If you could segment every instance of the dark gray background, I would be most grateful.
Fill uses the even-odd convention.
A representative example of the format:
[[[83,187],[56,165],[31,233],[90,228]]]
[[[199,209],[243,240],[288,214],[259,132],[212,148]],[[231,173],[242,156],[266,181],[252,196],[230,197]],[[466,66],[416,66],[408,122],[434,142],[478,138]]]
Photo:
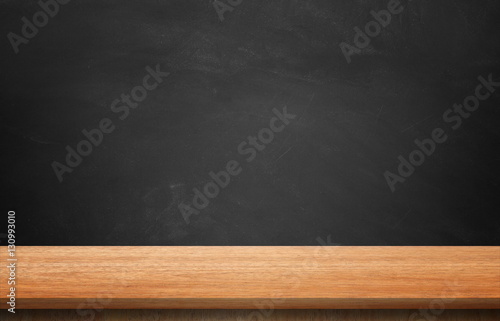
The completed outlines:
[[[317,245],[317,237],[344,245],[500,245],[499,144],[500,140],[498,92],[491,96],[456,132],[441,120],[442,113],[474,92],[478,76],[492,74],[499,81],[499,27],[500,1],[413,1],[348,65],[338,45],[343,41],[353,44],[354,30],[372,20],[369,11],[386,9],[388,1],[315,0],[293,1],[245,0],[221,22],[209,1],[180,0],[122,1],[109,0],[71,1],[15,55],[6,36],[8,32],[20,33],[22,15],[30,19],[39,8],[35,1],[0,1],[1,40],[0,47],[2,167],[2,233],[6,232],[7,210],[16,210],[16,245]],[[399,184],[392,194],[382,174],[387,170],[396,171],[398,155],[407,156],[415,147],[413,140],[428,138],[435,127],[443,127],[450,138],[403,184]],[[60,184],[51,167],[52,161],[64,161],[66,144],[74,147],[83,137],[80,130],[94,128],[104,116],[112,119],[117,128]],[[187,225],[176,206],[181,202],[191,202],[194,188],[201,188],[210,180],[209,171],[219,171],[233,158],[241,163],[244,171]],[[158,64],[171,74],[124,122],[108,108],[115,98],[142,83],[146,67]],[[274,107],[281,110],[286,103],[290,112],[301,115],[249,164],[237,151],[238,144],[268,125]]]

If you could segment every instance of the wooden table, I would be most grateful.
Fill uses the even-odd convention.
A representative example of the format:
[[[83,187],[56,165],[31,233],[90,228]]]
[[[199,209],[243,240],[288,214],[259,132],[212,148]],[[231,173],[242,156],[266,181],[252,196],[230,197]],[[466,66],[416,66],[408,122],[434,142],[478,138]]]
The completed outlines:
[[[331,247],[19,247],[17,251],[17,276],[18,284],[16,288],[17,308],[30,309],[85,309],[98,299],[98,304],[106,309],[140,308],[145,309],[252,309],[259,306],[265,309],[483,309],[500,308],[500,247]],[[3,293],[7,280],[7,274],[2,274],[0,281]],[[6,251],[1,251],[1,261],[7,261]]]

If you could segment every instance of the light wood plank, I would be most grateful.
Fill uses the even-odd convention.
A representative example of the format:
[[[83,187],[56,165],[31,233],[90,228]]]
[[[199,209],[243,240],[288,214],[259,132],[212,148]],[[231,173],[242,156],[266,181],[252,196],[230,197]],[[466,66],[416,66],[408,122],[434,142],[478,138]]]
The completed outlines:
[[[226,308],[243,309],[247,308],[282,309],[288,308],[309,309],[327,308],[356,309],[382,308],[386,309],[443,307],[447,309],[466,308],[500,308],[500,247],[250,247],[18,247],[17,294],[18,308],[53,309],[59,308],[83,309],[96,304],[104,309],[135,308],[199,308]],[[1,274],[2,293],[7,283],[6,274]],[[1,259],[5,262],[7,252],[4,246],[1,250]],[[98,297],[100,302],[92,303]]]

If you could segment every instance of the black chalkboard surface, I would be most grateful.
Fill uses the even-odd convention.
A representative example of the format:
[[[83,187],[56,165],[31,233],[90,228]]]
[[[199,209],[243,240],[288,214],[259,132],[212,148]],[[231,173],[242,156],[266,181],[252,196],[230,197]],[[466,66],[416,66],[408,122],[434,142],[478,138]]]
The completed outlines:
[[[1,60],[2,208],[7,222],[7,211],[16,211],[16,245],[316,245],[319,239],[342,245],[500,245],[499,111],[500,74],[499,1],[368,1],[161,0],[17,1],[1,0]]]

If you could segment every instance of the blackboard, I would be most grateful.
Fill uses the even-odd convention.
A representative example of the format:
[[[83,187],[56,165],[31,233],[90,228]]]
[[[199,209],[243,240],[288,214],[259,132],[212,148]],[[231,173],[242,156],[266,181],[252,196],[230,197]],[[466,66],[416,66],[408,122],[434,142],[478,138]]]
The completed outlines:
[[[5,223],[8,211],[15,211],[17,245],[500,245],[500,239],[498,94],[500,86],[498,16],[499,2],[443,1],[248,1],[151,0],[147,1],[59,1],[1,1],[1,58],[2,206]],[[2,222],[1,243],[6,244],[7,228]]]

